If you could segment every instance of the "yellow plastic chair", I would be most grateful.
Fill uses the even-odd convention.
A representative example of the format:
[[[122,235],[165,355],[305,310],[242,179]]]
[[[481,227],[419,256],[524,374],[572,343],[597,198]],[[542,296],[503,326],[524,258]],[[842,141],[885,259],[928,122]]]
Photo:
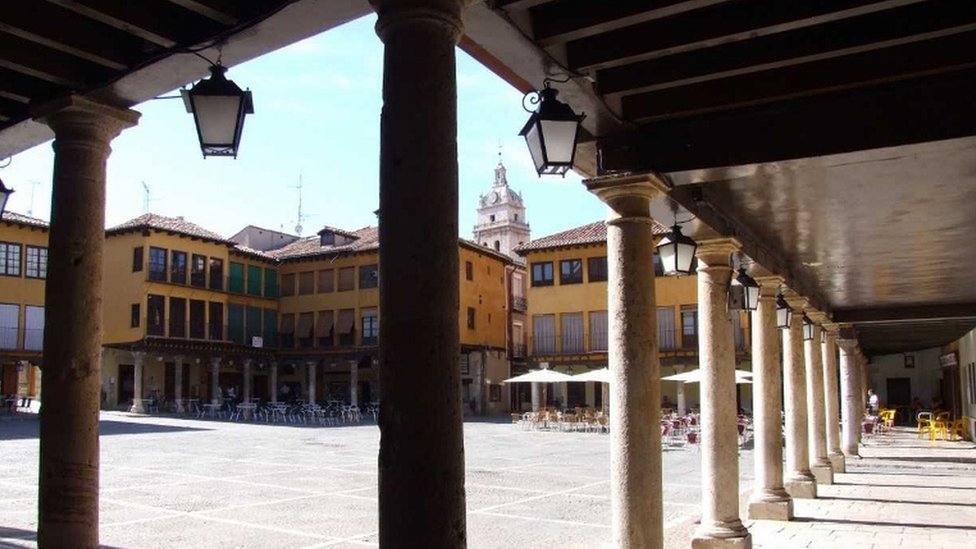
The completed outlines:
[[[967,440],[969,437],[969,425],[971,418],[965,416],[952,422],[948,427],[946,440],[955,440],[957,435],[960,440]]]

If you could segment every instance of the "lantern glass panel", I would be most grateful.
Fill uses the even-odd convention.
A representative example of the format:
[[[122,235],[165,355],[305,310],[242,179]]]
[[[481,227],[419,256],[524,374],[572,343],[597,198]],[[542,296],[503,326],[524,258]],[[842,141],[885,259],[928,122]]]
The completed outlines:
[[[785,307],[783,308],[778,308],[776,313],[777,315],[777,327],[781,329],[788,329],[791,324],[791,317],[792,315],[790,309]]]
[[[541,126],[544,142],[544,150],[547,164],[571,164],[574,156],[577,128],[580,123],[576,120],[541,120]]]
[[[759,288],[754,286],[744,285],[745,296],[745,300],[746,306],[748,310],[755,310],[758,308]]]
[[[199,94],[192,97],[194,111],[200,134],[201,141],[204,147],[210,149],[232,149],[236,141],[238,127],[243,114],[244,96],[222,95],[205,95]]]
[[[677,261],[676,270],[681,273],[690,274],[695,257],[695,252],[698,246],[680,241],[676,243],[677,251]]]
[[[538,173],[542,172],[545,161],[545,157],[538,124],[536,118],[537,115],[533,115],[529,123],[528,129],[523,133],[534,165]]]
[[[658,247],[657,249],[661,262],[663,271],[665,275],[674,275],[677,271],[677,262],[676,244],[672,242],[666,237]]]
[[[813,340],[814,328],[813,324],[807,320],[805,320],[803,326],[803,337],[805,341]]]

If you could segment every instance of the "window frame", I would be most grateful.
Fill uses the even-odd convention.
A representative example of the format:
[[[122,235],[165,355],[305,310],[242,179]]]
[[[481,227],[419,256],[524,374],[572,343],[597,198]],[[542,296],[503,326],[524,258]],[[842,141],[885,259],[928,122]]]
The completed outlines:
[[[0,276],[21,277],[23,269],[23,247],[20,243],[12,242],[0,241],[0,250],[2,250],[0,262]],[[15,261],[16,263],[16,273],[13,272],[11,265]],[[13,249],[16,249],[16,254],[10,254]],[[15,255],[15,260],[11,261],[11,255]]]
[[[47,247],[41,246],[25,245],[24,272],[26,278],[45,280],[47,273],[49,252]],[[31,275],[31,253],[33,251],[38,255],[35,261],[36,265],[36,273]]]
[[[208,263],[206,255],[198,254],[191,254],[190,261],[190,278],[189,280],[190,286],[200,288],[206,288],[207,284],[207,269]],[[202,269],[197,269],[198,262],[202,260]]]
[[[209,257],[208,264],[208,288],[212,290],[223,291],[224,287],[223,272],[224,262],[222,258]]]
[[[473,281],[473,263],[470,261],[465,261],[465,279],[469,281]]]
[[[135,303],[130,305],[130,328],[139,328],[141,325],[141,303]]]
[[[572,259],[562,259],[559,261],[560,271],[560,285],[580,284],[583,283],[583,263],[581,258],[574,258]],[[573,265],[577,265],[578,269],[573,269]],[[569,266],[569,271],[567,275],[567,272],[566,266]]]
[[[358,267],[359,289],[369,289],[378,288],[378,281],[379,273],[377,264],[369,264],[367,265],[361,265]],[[363,284],[365,280],[367,284]]]
[[[169,250],[165,248],[150,246],[149,251],[148,272],[147,277],[149,281],[163,282],[167,282],[169,273]],[[162,260],[161,264],[159,259]]]
[[[316,280],[315,279],[315,270],[303,271],[298,273],[298,277],[297,296],[312,295],[315,293]]]
[[[188,281],[187,276],[189,258],[187,252],[176,250],[171,250],[170,255],[170,283],[184,285],[186,285]],[[177,258],[180,258],[182,263],[182,268],[179,268]]]
[[[338,279],[336,285],[336,291],[340,292],[347,291],[354,291],[356,288],[356,273],[354,265],[347,267],[342,267],[338,269]],[[348,288],[343,282],[343,273],[351,273],[348,277]]]
[[[151,294],[147,294],[146,299],[147,305],[146,314],[147,312],[146,335],[157,336],[165,336],[166,324],[166,299],[164,295]],[[158,322],[154,322],[152,316],[155,312],[154,303],[158,305],[158,311],[159,315]]]
[[[587,257],[587,281],[591,283],[596,282],[604,282],[608,280],[608,271],[607,256]]]
[[[473,307],[467,307],[466,321],[467,323],[467,329],[472,330],[476,330],[476,309]]]
[[[545,261],[543,262],[532,262],[530,268],[530,283],[532,287],[554,286],[554,266],[552,261]],[[539,268],[541,277],[537,278],[537,268]]]
[[[144,269],[145,257],[144,246],[133,247],[132,262],[132,272],[142,272]]]

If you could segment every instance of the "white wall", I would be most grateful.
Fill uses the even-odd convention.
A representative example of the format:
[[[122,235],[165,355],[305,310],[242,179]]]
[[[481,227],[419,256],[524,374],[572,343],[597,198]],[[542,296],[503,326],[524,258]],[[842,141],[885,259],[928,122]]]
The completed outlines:
[[[933,397],[938,396],[939,392],[939,381],[943,375],[939,367],[940,348],[934,348],[922,351],[900,354],[876,356],[871,358],[871,378],[869,382],[869,388],[873,388],[878,395],[882,405],[888,404],[887,383],[887,378],[909,378],[911,385],[911,397],[919,397],[925,408],[930,405]],[[905,368],[905,356],[910,356],[914,358],[914,368]]]
[[[976,421],[972,420],[976,417],[976,395],[970,389],[970,375],[976,375],[976,368],[970,368],[968,365],[976,363],[976,329],[968,333],[959,340],[959,351],[960,377],[959,382],[962,389],[963,413],[971,418],[970,427],[970,438],[973,439],[976,434]]]

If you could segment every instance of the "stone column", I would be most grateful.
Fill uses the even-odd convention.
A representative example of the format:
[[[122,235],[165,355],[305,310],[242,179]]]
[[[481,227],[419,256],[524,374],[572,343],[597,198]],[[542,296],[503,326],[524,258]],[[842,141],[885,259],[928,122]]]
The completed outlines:
[[[596,382],[589,381],[585,383],[585,403],[588,408],[595,408]]]
[[[735,363],[735,350],[732,322],[728,308],[728,291],[731,278],[730,255],[741,247],[735,239],[725,238],[698,243],[697,255],[699,262],[697,273],[699,322],[699,353],[702,376],[700,384],[701,416],[702,517],[692,539],[692,548],[733,547],[751,547],[751,536],[741,522],[739,515],[739,479]]]
[[[183,394],[182,390],[183,378],[183,356],[174,356],[174,399],[176,402],[176,412],[181,413],[185,412],[183,404]]]
[[[608,360],[611,377],[609,418],[610,422],[612,537],[614,547],[660,549],[663,545],[662,452],[660,430],[660,368],[657,339],[653,255],[655,242],[652,232],[653,221],[649,214],[650,200],[666,191],[666,183],[652,176],[598,178],[586,181],[587,188],[608,205],[607,237],[608,267]]]
[[[755,456],[755,487],[749,502],[748,514],[750,519],[789,520],[793,518],[793,504],[791,496],[785,491],[783,479],[781,367],[776,318],[776,297],[783,279],[779,277],[758,277],[760,292],[758,308],[752,315],[752,336]]]
[[[807,403],[803,333],[803,309],[806,300],[787,290],[783,295],[790,294],[786,299],[792,309],[790,329],[784,330],[783,345],[785,414],[786,418],[786,469],[784,487],[793,498],[816,498],[816,484],[809,465],[809,452],[807,410]]]
[[[569,405],[568,400],[568,383],[562,382],[557,385],[560,394],[561,408],[564,409],[568,408]]]
[[[103,329],[102,294],[106,165],[111,151],[109,143],[125,129],[136,124],[140,114],[73,95],[32,107],[32,117],[50,127],[54,134],[54,160],[47,282],[45,288],[44,366],[42,370],[43,408],[40,419],[39,497],[38,505],[38,546],[43,547],[98,547],[100,359]]]
[[[808,439],[811,471],[818,484],[833,484],[833,469],[827,457],[824,393],[821,335],[821,327],[814,318],[813,331],[813,339],[805,342],[807,399],[808,403]]]
[[[541,404],[541,384],[534,381],[531,385],[531,399],[532,411],[535,412],[539,411]]]
[[[825,422],[828,458],[834,473],[844,473],[846,469],[844,456],[841,450],[840,442],[839,413],[837,359],[836,336],[836,325],[824,324],[824,331],[823,355],[824,375],[825,411]]]
[[[842,451],[846,459],[860,458],[858,448],[863,410],[861,406],[860,373],[857,355],[857,342],[853,339],[838,339],[837,343],[840,348],[840,379],[842,415]]]
[[[379,242],[384,254],[380,266],[380,384],[383,395],[379,419],[381,433],[379,463],[379,542],[380,546],[466,547],[466,523],[458,313],[459,288],[456,45],[462,33],[463,0],[371,0],[378,14],[376,29],[385,46],[383,94],[380,139],[380,205]]]
[[[308,389],[307,391],[309,404],[315,404],[317,400],[316,390],[317,390],[317,361],[307,361],[306,363],[308,376],[307,377]]]
[[[134,376],[132,405],[130,407],[129,412],[143,414],[146,412],[143,400],[144,394],[144,389],[143,385],[145,352],[132,352],[133,362],[133,372]]]
[[[242,403],[250,403],[252,394],[252,386],[251,368],[253,360],[250,358],[243,358],[243,383],[241,399]]]
[[[278,402],[278,365],[276,362],[272,362],[270,366],[270,400],[273,404]]]
[[[212,403],[216,405],[222,403],[222,392],[219,383],[219,376],[221,357],[211,357],[211,376],[212,380],[211,387],[211,393]]]
[[[687,412],[687,405],[685,391],[685,382],[678,382],[676,390],[676,401],[677,414],[680,416],[684,416]],[[675,365],[674,369],[676,373],[681,373],[685,370],[685,365]]]
[[[358,365],[358,361],[349,361],[350,369],[350,406],[358,406],[358,386],[359,380]]]

